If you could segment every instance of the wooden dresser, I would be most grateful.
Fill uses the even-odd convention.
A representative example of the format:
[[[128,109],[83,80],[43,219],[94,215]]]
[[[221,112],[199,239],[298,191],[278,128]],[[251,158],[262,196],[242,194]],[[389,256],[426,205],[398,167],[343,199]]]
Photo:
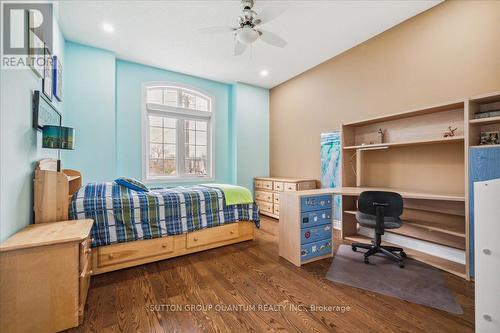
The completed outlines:
[[[284,178],[268,177],[259,177],[254,179],[255,197],[256,202],[259,207],[260,213],[275,218],[279,218],[280,203],[279,198],[281,192],[299,191],[303,190],[316,189],[317,181],[313,179]]]
[[[91,265],[90,233],[93,221],[88,219],[30,225],[12,236],[0,245],[0,332],[56,332],[78,326],[83,318],[85,304],[90,281]]]

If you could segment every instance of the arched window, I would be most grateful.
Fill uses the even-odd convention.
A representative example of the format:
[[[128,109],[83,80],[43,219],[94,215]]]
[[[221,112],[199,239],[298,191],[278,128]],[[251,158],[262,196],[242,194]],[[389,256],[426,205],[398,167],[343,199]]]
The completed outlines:
[[[143,178],[147,181],[160,181],[207,178],[213,179],[213,132],[212,128],[214,99],[202,92],[189,87],[172,84],[147,84],[144,88],[144,107],[145,111],[143,121],[143,147],[144,151],[143,168]]]

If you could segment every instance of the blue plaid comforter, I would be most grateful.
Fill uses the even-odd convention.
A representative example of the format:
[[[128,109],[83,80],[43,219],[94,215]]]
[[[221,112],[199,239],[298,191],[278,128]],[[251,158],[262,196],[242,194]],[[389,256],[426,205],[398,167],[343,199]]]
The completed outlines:
[[[256,204],[242,204],[226,206],[223,192],[219,189],[201,186],[180,187],[152,190],[148,192],[138,192],[119,185],[113,182],[104,183],[90,183],[82,187],[73,195],[70,205],[70,219],[77,219],[89,218],[95,220],[91,233],[93,240],[92,247],[101,246],[117,243],[175,235],[241,221],[253,221],[259,228],[259,212]]]

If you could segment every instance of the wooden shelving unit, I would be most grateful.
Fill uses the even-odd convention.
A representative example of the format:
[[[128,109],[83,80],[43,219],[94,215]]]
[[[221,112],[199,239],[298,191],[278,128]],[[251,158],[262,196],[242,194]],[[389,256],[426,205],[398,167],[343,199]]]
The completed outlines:
[[[399,192],[404,198],[405,210],[402,227],[398,229],[386,229],[386,235],[395,235],[394,241],[408,238],[407,243],[438,244],[440,249],[449,248],[452,253],[462,253],[461,258],[466,257],[466,263],[448,260],[446,255],[437,251],[431,254],[403,246],[409,256],[462,277],[468,278],[468,226],[466,180],[466,154],[469,120],[465,113],[465,101],[458,101],[342,125],[342,175],[343,179],[342,198],[342,237],[347,240],[367,242],[367,238],[359,233],[360,227],[355,218],[357,207],[357,196],[362,192],[368,190],[385,190]],[[443,136],[449,127],[456,129],[453,136]],[[384,132],[383,142],[379,132],[380,128]]]
[[[480,145],[480,136],[481,132],[500,131],[500,116],[496,116],[487,118],[475,118],[475,113],[494,110],[500,110],[500,93],[497,92],[490,94],[474,97],[466,101],[466,116],[469,124],[468,133],[468,141],[470,147],[481,148],[498,147],[498,145]]]

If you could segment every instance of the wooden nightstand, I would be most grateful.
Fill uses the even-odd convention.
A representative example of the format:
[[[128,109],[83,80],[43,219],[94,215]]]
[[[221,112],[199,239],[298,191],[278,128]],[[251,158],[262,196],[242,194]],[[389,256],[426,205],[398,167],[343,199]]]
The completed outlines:
[[[87,219],[30,225],[14,235],[0,245],[0,332],[55,332],[77,326],[82,322],[91,273],[91,240],[89,235],[94,220]]]

